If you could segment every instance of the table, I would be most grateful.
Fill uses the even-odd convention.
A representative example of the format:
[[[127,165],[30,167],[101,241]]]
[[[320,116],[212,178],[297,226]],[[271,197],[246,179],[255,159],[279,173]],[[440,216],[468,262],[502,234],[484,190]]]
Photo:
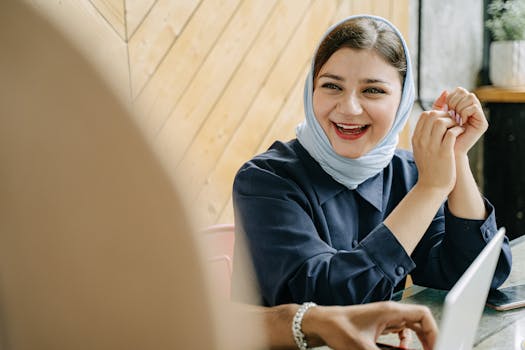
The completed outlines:
[[[476,336],[475,345],[474,349],[479,350],[523,350],[520,345],[525,339],[525,308],[500,312],[485,307]],[[442,305],[447,292],[445,291],[417,286],[412,286],[395,296],[401,303],[420,304],[428,306],[439,325],[441,314]],[[516,285],[525,283],[525,236],[523,236],[511,241],[511,248],[513,255],[513,266],[509,277],[505,282],[502,287]],[[396,335],[381,336],[381,341],[396,344],[398,343]],[[417,349],[423,349],[415,335],[411,346]]]

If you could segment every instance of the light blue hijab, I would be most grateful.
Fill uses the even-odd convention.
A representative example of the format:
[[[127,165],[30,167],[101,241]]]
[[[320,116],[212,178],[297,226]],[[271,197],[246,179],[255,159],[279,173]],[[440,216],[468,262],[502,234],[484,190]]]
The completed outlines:
[[[410,114],[414,99],[414,88],[411,63],[408,48],[401,34],[389,21],[380,17],[367,15],[349,16],[330,27],[324,35],[320,42],[340,24],[346,21],[358,18],[370,18],[387,24],[399,37],[404,49],[406,60],[406,73],[400,102],[392,128],[386,136],[368,153],[356,159],[352,159],[340,156],[333,149],[328,138],[314,115],[312,99],[314,83],[313,79],[315,59],[319,45],[313,56],[310,71],[307,76],[304,92],[304,106],[306,119],[296,127],[297,138],[301,144],[326,172],[336,180],[350,189],[355,189],[360,184],[382,171],[390,162],[393,157],[398,141],[398,135],[402,130]]]

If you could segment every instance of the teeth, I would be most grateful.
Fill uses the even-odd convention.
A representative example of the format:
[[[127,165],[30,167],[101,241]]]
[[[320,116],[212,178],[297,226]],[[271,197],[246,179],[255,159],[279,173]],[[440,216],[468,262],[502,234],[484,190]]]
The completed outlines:
[[[353,126],[341,124],[336,124],[338,127],[347,130],[352,130],[359,129],[364,127],[364,125],[358,126],[360,125],[351,125]]]

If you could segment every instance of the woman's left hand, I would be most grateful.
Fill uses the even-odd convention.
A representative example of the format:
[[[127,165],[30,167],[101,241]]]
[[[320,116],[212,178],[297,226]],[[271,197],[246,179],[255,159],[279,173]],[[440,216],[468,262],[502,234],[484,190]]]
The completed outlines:
[[[451,92],[443,91],[433,105],[433,109],[448,111],[452,119],[457,119],[458,124],[464,127],[465,131],[457,138],[455,145],[455,151],[456,155],[466,155],[467,153],[488,128],[488,123],[479,100],[474,94],[461,87],[457,87]]]

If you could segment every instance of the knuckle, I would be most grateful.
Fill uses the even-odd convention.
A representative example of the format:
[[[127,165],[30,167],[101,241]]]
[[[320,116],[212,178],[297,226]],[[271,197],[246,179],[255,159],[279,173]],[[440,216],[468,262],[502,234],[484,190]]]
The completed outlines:
[[[426,119],[430,118],[431,114],[434,111],[425,111],[421,113],[420,118],[421,119],[423,120]]]
[[[412,139],[412,144],[414,148],[421,148],[423,144],[423,143],[420,137],[418,136],[414,136]]]
[[[434,123],[437,128],[443,129],[448,127],[449,121],[443,118],[437,118]]]
[[[440,112],[436,110],[432,110],[427,113],[429,113],[429,117],[431,118],[435,118],[439,116],[440,114]]]
[[[437,125],[442,126],[447,125],[447,120],[443,118],[437,118],[435,122]]]
[[[382,302],[384,303],[383,307],[385,310],[389,312],[393,312],[397,310],[398,306],[398,304],[392,301],[386,301]]]
[[[429,307],[422,305],[421,304],[422,312],[425,314],[429,316],[432,316],[432,313]]]

